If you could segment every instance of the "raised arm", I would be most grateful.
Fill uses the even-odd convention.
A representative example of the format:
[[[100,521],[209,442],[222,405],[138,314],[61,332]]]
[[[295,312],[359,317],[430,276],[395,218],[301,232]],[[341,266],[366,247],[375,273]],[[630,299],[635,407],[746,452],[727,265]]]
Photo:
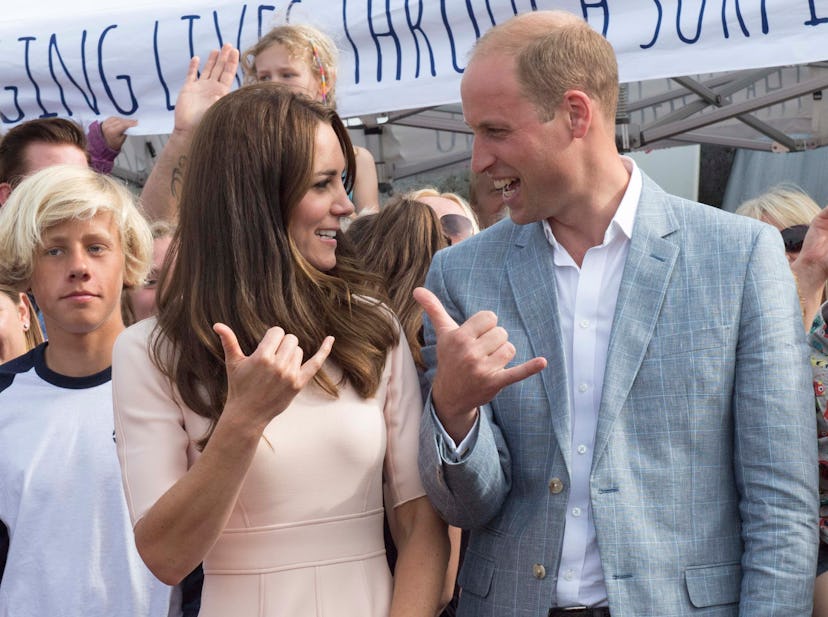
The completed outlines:
[[[95,121],[90,124],[88,131],[88,151],[90,156],[92,168],[102,173],[111,173],[114,163],[127,137],[126,131],[138,124],[138,120],[113,116],[109,116],[101,122]]]
[[[221,534],[234,508],[246,475],[267,424],[284,409],[321,368],[332,347],[333,339],[328,337],[317,352],[303,364],[297,338],[276,327],[269,329],[251,356],[243,355],[233,331],[218,323],[214,329],[221,338],[227,367],[228,391],[226,404],[207,445],[190,468],[186,469],[186,450],[189,440],[181,428],[175,426],[175,403],[159,393],[166,379],[155,369],[156,377],[143,378],[147,371],[136,367],[149,362],[145,348],[130,338],[118,341],[113,368],[113,385],[118,449],[130,513],[137,521],[134,529],[137,548],[147,566],[161,580],[168,584],[177,584],[200,563]],[[158,411],[166,405],[170,412]]]
[[[537,373],[546,367],[546,359],[534,358],[517,366],[505,368],[514,357],[516,348],[508,341],[508,332],[497,324],[497,316],[490,311],[482,311],[473,315],[461,325],[457,324],[446,311],[437,296],[425,288],[419,288],[414,291],[415,297],[428,316],[434,329],[436,341],[437,365],[432,384],[432,401],[438,417],[450,436],[458,443],[468,434],[475,422],[479,407],[489,402],[504,388]]]
[[[828,278],[828,208],[824,208],[811,222],[800,252],[795,261],[791,264],[791,268],[796,278],[803,315],[803,320],[806,331],[810,328],[818,309],[827,298],[823,298]]]
[[[239,51],[226,43],[222,48],[211,52],[200,75],[198,69],[200,60],[197,56],[191,59],[184,84],[179,92],[176,104],[173,131],[154,165],[141,194],[142,205],[149,220],[173,220],[177,218],[178,204],[183,176],[185,172],[190,145],[196,128],[207,109],[220,98],[229,92],[235,79],[239,60]]]
[[[441,254],[437,253],[426,281],[432,291],[422,288],[415,291],[416,297],[426,312],[424,356],[428,365],[432,388],[421,425],[419,468],[422,481],[432,502],[448,523],[464,529],[476,528],[486,523],[499,512],[511,487],[511,457],[490,403],[502,389],[543,370],[547,360],[538,356],[516,366],[506,367],[516,354],[505,329],[497,325],[497,316],[489,311],[477,312],[459,326],[457,322],[464,316],[450,302],[443,277]]]
[[[361,147],[355,147],[356,173],[352,199],[357,214],[364,214],[379,212],[379,201],[378,180],[375,161],[370,151]]]

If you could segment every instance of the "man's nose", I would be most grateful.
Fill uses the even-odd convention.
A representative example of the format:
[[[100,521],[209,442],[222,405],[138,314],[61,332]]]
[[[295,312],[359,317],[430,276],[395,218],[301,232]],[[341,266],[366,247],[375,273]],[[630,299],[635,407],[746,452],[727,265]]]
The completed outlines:
[[[79,251],[72,254],[69,266],[69,274],[70,278],[83,278],[87,277],[89,273],[88,268],[88,256],[85,252]]]
[[[494,158],[487,148],[485,146],[482,140],[475,138],[472,145],[471,169],[474,173],[483,174],[494,163]]]

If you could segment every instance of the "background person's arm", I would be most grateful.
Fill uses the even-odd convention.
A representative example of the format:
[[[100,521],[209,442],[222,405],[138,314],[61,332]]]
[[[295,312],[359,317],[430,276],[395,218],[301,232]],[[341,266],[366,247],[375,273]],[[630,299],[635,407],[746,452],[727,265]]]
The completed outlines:
[[[826,283],[828,279],[828,208],[824,208],[811,222],[800,252],[791,267],[796,279],[802,309],[804,326],[809,330],[819,308],[825,300]]]
[[[212,50],[200,75],[198,73],[199,57],[191,58],[184,84],[178,94],[174,117],[174,129],[154,165],[141,193],[141,202],[147,218],[151,221],[160,219],[174,221],[177,217],[180,193],[190,147],[194,133],[204,114],[216,101],[230,91],[236,76],[240,53],[228,43],[219,50]]]
[[[450,550],[446,524],[439,516],[427,498],[423,496],[404,503],[394,509],[396,524],[391,527],[398,553],[394,576],[394,589],[390,617],[434,617],[444,603],[442,596]]]
[[[372,153],[364,148],[357,146],[355,150],[356,169],[352,200],[357,214],[375,213],[379,211],[379,200],[378,179],[375,162]]]

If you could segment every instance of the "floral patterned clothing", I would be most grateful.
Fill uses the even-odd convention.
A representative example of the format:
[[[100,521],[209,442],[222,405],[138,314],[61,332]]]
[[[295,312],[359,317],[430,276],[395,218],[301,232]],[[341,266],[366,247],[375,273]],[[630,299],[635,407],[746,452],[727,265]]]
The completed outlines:
[[[828,545],[828,326],[828,303],[824,303],[815,318],[809,336],[809,341],[811,349],[811,364],[813,369],[818,445],[819,475],[819,488],[820,508],[819,512],[820,540],[823,545]]]

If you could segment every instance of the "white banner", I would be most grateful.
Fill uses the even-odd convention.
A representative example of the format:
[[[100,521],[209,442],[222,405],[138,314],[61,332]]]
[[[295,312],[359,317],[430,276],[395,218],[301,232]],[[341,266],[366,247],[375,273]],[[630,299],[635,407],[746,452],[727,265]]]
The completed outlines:
[[[175,99],[191,55],[205,56],[226,41],[245,49],[272,26],[285,22],[314,24],[329,33],[342,51],[337,89],[339,112],[346,117],[457,102],[461,77],[469,50],[480,33],[520,12],[556,8],[582,15],[611,41],[618,54],[622,81],[627,81],[800,63],[825,59],[828,36],[828,0],[384,0],[306,0],[255,2],[224,0],[179,2],[136,0],[113,7],[111,0],[38,0],[4,8],[0,17],[0,129],[34,118],[53,116],[71,117],[83,123],[113,114],[139,119],[135,134],[165,133],[171,129]]]

